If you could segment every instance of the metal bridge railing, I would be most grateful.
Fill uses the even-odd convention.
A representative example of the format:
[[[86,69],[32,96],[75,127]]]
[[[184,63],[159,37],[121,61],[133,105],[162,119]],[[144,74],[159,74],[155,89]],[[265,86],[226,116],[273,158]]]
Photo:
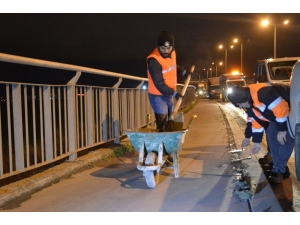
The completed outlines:
[[[0,90],[6,90],[4,96],[0,96],[0,179],[21,173],[64,159],[72,161],[76,160],[78,152],[112,141],[120,144],[120,138],[126,134],[123,130],[143,127],[147,124],[147,113],[154,119],[155,117],[149,102],[147,89],[143,89],[142,85],[149,80],[144,78],[84,67],[48,61],[17,56],[0,53],[0,62],[20,64],[46,68],[54,68],[59,70],[74,71],[75,75],[67,84],[57,85],[50,84],[30,83],[0,81]],[[120,80],[112,87],[106,87],[82,85],[76,83],[83,72],[89,74],[103,75],[109,77],[116,77]],[[182,108],[191,102],[196,94],[194,86],[189,86],[182,104]],[[132,88],[119,88],[123,78],[140,82],[139,86]],[[57,76],[53,71],[53,77]]]

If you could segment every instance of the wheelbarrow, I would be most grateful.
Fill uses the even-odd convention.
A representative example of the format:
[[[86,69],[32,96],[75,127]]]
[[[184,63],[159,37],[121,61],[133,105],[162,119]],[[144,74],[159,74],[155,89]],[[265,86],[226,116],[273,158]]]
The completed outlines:
[[[125,131],[126,134],[135,150],[139,151],[139,159],[137,167],[138,170],[143,171],[143,175],[149,188],[155,188],[158,183],[159,179],[159,173],[166,161],[169,155],[173,155],[173,166],[175,178],[179,177],[179,155],[178,153],[181,149],[185,139],[187,133],[190,127],[192,122],[197,116],[193,115],[188,124],[187,129],[183,129],[180,131],[164,132],[160,132],[156,129],[143,128],[139,129],[131,129]]]

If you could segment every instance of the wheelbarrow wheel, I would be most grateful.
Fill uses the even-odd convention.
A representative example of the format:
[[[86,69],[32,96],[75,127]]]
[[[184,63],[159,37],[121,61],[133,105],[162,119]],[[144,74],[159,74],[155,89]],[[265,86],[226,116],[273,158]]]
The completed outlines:
[[[156,171],[152,171],[148,170],[150,171],[145,171],[145,174],[146,182],[149,188],[155,188],[157,183],[158,183],[159,177],[159,173],[155,170]]]

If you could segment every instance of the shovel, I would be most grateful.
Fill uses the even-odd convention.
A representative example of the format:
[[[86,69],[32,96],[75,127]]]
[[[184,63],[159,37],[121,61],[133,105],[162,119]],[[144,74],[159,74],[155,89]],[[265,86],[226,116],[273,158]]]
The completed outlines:
[[[166,131],[181,131],[183,126],[184,119],[183,114],[183,112],[177,113],[180,105],[182,101],[182,97],[180,97],[177,101],[173,111],[166,125]],[[181,92],[181,94],[183,97],[185,93],[195,67],[194,64],[191,68],[190,72],[188,75],[183,88]]]

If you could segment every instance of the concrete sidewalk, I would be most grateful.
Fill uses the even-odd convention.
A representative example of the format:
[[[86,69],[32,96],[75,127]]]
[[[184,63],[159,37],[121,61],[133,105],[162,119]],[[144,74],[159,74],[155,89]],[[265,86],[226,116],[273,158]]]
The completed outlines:
[[[231,150],[241,149],[240,145],[244,138],[245,120],[245,116],[242,111],[236,108],[230,103],[225,103],[215,100],[200,99],[199,102],[193,110],[185,114],[185,119],[190,118],[195,113],[198,117],[193,123],[191,128],[188,132],[181,155],[186,151],[193,151],[203,163],[200,173],[201,177],[210,189],[210,197],[215,198],[217,195],[216,204],[216,211],[244,211],[263,212],[268,211],[281,212],[282,209],[257,160],[267,153],[266,146],[262,146],[262,149],[259,155],[255,155],[250,159],[234,162],[231,160],[245,158],[249,156],[250,146],[243,151],[238,153],[230,153]],[[224,204],[224,202],[229,202],[224,208],[218,208],[220,204]],[[217,196],[223,192],[225,197]]]
[[[249,148],[239,153],[230,153],[230,150],[239,149],[238,144],[242,142],[245,122],[241,116],[240,111],[236,109],[229,103],[220,103],[219,101],[204,99],[200,99],[197,105],[189,112],[184,115],[185,120],[184,125],[185,129],[189,120],[193,115],[197,116],[187,134],[181,151],[179,151],[180,168],[180,177],[173,180],[169,175],[165,177],[163,182],[174,182],[170,187],[170,193],[175,193],[181,190],[185,195],[179,198],[177,208],[171,208],[175,206],[164,201],[164,207],[172,211],[187,211],[210,212],[281,212],[283,211],[270,186],[258,162],[258,158],[265,154],[266,149],[263,149],[257,159],[254,155],[251,159],[235,162],[231,160],[249,156]],[[21,201],[34,193],[54,184],[62,180],[82,171],[87,168],[92,164],[111,154],[113,149],[100,149],[96,151],[79,158],[76,162],[67,162],[52,168],[44,172],[0,188],[0,208],[5,205],[13,201]],[[144,204],[135,204],[139,207]],[[179,204],[184,201],[184,206]],[[144,211],[150,211],[146,207]],[[194,203],[197,198],[197,204]]]

